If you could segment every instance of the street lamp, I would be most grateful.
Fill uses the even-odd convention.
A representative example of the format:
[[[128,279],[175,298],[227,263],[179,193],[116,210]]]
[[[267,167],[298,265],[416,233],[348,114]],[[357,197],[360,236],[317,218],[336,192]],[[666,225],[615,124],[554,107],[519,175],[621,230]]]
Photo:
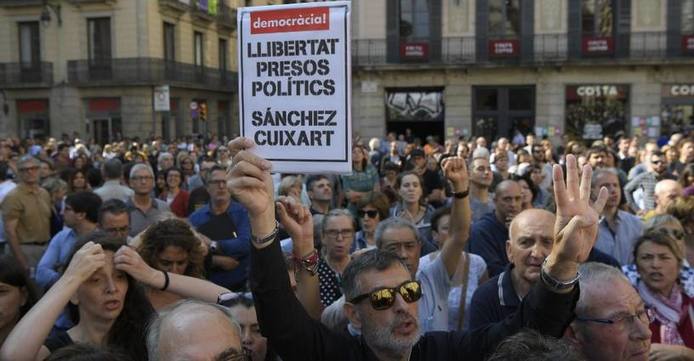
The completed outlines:
[[[44,7],[41,14],[40,18],[41,22],[44,26],[48,26],[51,20],[51,16],[50,11],[51,10],[56,14],[58,21],[58,25],[62,27],[61,8],[61,4],[51,4],[46,0],[44,0]]]

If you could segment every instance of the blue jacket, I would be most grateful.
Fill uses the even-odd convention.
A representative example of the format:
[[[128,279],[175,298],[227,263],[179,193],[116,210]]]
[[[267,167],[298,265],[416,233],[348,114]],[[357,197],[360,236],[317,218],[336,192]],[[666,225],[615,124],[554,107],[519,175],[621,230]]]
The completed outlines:
[[[509,231],[505,224],[501,223],[497,218],[494,211],[486,214],[472,225],[470,237],[467,247],[468,252],[481,256],[487,264],[489,276],[493,277],[501,273],[508,262],[505,243],[509,238]]]
[[[230,271],[212,271],[208,278],[210,281],[222,286],[229,288],[229,287],[245,283],[248,277],[251,231],[249,218],[247,210],[239,203],[232,201],[227,209],[227,215],[234,223],[236,227],[236,237],[229,235],[229,238],[221,239],[214,239],[218,244],[219,250],[222,255],[232,257],[239,262],[239,266]],[[190,223],[197,229],[209,222],[213,215],[209,203],[190,215],[189,218]]]

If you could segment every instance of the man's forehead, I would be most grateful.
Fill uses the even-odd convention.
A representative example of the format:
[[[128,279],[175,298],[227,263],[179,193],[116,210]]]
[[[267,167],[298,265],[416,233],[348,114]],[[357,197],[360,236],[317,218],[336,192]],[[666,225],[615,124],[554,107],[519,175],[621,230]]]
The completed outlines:
[[[417,235],[409,228],[404,226],[402,227],[391,227],[384,230],[382,237],[382,242],[384,245],[396,243],[400,243],[417,242]]]
[[[621,313],[632,313],[643,307],[644,302],[632,286],[625,280],[621,279],[617,281],[605,282],[598,282],[588,287],[582,287],[581,291],[587,293],[588,304],[590,312],[594,313],[596,317],[606,317]]]
[[[362,272],[359,276],[361,283],[361,292],[370,292],[377,289],[386,287],[390,288],[394,288],[411,279],[411,275],[404,265],[397,263],[393,263],[391,266],[384,270],[380,270],[372,269]]]

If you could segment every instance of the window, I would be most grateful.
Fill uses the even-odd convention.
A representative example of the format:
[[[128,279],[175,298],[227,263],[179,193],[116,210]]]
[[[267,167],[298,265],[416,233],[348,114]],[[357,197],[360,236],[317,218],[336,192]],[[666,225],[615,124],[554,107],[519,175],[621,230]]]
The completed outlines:
[[[400,0],[400,35],[401,39],[424,40],[428,39],[430,35],[430,16],[429,1],[425,0]]]
[[[520,0],[489,0],[489,36],[495,38],[518,38],[520,34]]]
[[[31,68],[37,66],[40,62],[40,43],[39,22],[21,22],[18,24],[19,32],[19,60],[23,68]]]
[[[175,26],[176,25],[164,22],[163,29],[164,58],[167,62],[171,62],[175,61],[176,56],[175,55]]]
[[[111,29],[110,18],[106,17],[107,18],[96,18],[88,19],[88,48],[90,64],[109,64],[111,59]]]
[[[219,64],[218,66],[220,70],[225,71],[228,69],[228,63],[227,59],[228,55],[228,41],[225,39],[220,38],[218,43],[219,49]]]
[[[694,35],[694,0],[682,0],[681,22],[682,30],[682,35]]]
[[[203,46],[204,48],[203,36],[204,35],[200,32],[195,31],[194,34],[194,65],[199,66],[204,66],[204,53]]]
[[[583,0],[582,5],[582,31],[584,35],[596,37],[609,37],[613,35],[614,19],[614,9],[612,4],[612,0]]]

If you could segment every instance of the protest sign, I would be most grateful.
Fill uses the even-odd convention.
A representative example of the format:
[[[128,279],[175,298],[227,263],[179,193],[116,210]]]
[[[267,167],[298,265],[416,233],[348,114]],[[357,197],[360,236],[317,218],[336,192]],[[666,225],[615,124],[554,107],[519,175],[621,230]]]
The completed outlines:
[[[350,3],[345,1],[240,8],[238,14],[239,89],[240,134],[256,141],[256,153],[273,162],[273,171],[299,173],[334,172],[351,173],[351,75],[350,52]]]

